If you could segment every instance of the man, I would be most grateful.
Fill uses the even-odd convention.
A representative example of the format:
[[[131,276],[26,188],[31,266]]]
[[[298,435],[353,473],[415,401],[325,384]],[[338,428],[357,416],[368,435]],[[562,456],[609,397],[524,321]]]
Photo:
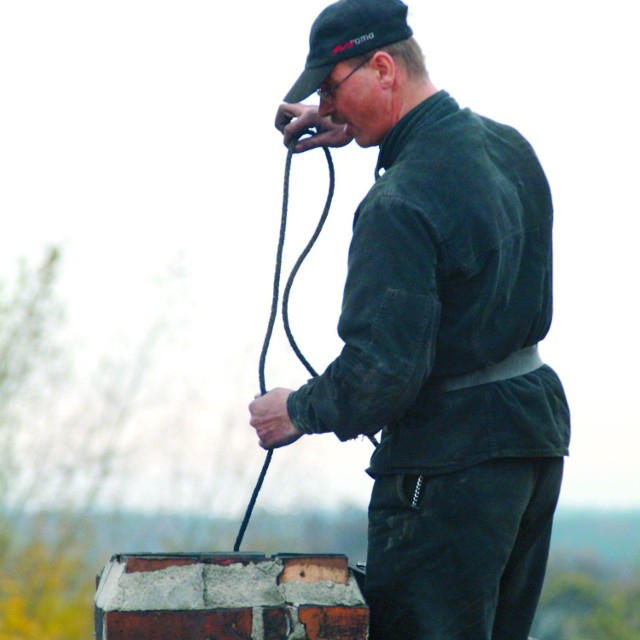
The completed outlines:
[[[333,432],[342,440],[383,430],[368,471],[375,480],[369,511],[369,538],[365,594],[371,610],[371,640],[525,640],[530,630],[545,573],[551,529],[569,438],[569,411],[561,384],[553,370],[541,362],[536,345],[548,332],[552,315],[551,246],[552,206],[547,180],[531,147],[516,130],[460,108],[450,95],[433,87],[407,21],[407,7],[399,0],[342,0],[327,7],[313,23],[306,68],[285,98],[275,121],[287,144],[312,124],[318,135],[298,141],[297,152],[321,145],[340,146],[354,139],[361,147],[380,146],[377,180],[356,211],[339,331],[345,347],[323,374],[294,391],[277,388],[250,403],[251,421],[262,447],[269,449],[290,444],[305,434]],[[319,89],[319,108],[298,104]]]

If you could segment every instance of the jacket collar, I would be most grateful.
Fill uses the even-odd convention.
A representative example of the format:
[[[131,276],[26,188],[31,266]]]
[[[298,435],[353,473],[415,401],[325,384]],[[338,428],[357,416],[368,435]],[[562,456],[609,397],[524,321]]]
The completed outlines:
[[[415,107],[398,121],[386,135],[381,144],[375,172],[376,181],[380,176],[380,172],[389,168],[393,163],[417,130],[427,128],[448,115],[461,109],[456,102],[446,91],[442,90],[431,96]]]

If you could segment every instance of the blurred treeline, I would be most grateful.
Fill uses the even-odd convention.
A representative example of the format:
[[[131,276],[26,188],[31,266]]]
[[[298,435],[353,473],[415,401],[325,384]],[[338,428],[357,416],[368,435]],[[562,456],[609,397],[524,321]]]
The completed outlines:
[[[105,505],[119,502],[105,499],[104,490],[116,474],[127,443],[122,430],[138,398],[138,393],[155,334],[151,330],[129,364],[103,362],[77,396],[60,403],[61,390],[77,385],[64,346],[64,309],[56,297],[55,284],[61,261],[60,251],[52,247],[36,267],[23,263],[9,282],[0,278],[0,640],[86,640],[93,636],[93,600],[96,576],[114,553],[190,551],[231,551],[241,520],[162,513],[145,514],[108,510]],[[541,640],[640,640],[640,514],[581,514],[558,518],[547,580],[533,634]],[[278,514],[255,511],[241,549],[270,555],[281,552],[342,553],[354,564],[366,559],[366,514],[361,509],[345,509],[331,513],[303,509],[298,513]]]
[[[65,328],[65,309],[57,294],[56,285],[62,261],[60,248],[50,247],[35,265],[23,259],[12,274],[0,276],[0,639],[26,639],[91,638],[91,574],[95,573],[96,536],[87,513],[104,499],[104,494],[121,458],[122,429],[134,404],[154,333],[151,329],[124,370],[106,356],[96,366],[91,379],[76,379]]]
[[[155,494],[178,505],[192,482],[182,468],[189,463],[189,452],[183,442],[183,405],[167,394],[164,378],[157,374],[158,343],[171,344],[167,319],[175,289],[159,281],[163,294],[157,319],[151,309],[151,320],[132,318],[143,326],[141,335],[108,343],[108,348],[84,341],[70,331],[67,311],[58,292],[64,255],[59,247],[52,246],[37,260],[23,260],[0,275],[0,640],[92,638],[92,599],[96,572],[118,545],[111,538],[123,522],[120,514],[104,511],[111,505],[124,503],[132,491],[128,480],[133,469],[150,467],[147,483]],[[226,443],[206,459],[214,471],[240,485],[242,470],[233,470],[236,443],[229,429],[220,429]],[[174,535],[172,524],[156,548],[181,546],[182,539]],[[207,513],[213,512],[215,489],[207,493],[197,488]],[[225,493],[220,502],[237,498],[223,481]],[[178,374],[170,380],[171,388],[183,391]],[[185,394],[185,403],[199,400]],[[170,469],[164,464],[169,457],[173,463]]]
[[[0,640],[85,640],[93,635],[93,600],[96,576],[114,553],[160,552],[230,552],[240,524],[238,520],[184,515],[87,512],[82,514],[43,513],[3,519],[3,549],[9,539],[11,552],[2,554],[2,578],[0,582]],[[588,512],[569,517],[559,514],[546,583],[532,635],[541,640],[634,640],[640,638],[640,534],[636,527],[640,514],[592,514]],[[335,512],[267,513],[256,509],[241,550],[269,555],[281,552],[336,553],[346,554],[353,565],[366,557],[366,512],[353,508]],[[580,540],[590,531],[594,533],[593,544],[565,545],[566,540]],[[607,543],[603,531],[608,530],[610,539]]]

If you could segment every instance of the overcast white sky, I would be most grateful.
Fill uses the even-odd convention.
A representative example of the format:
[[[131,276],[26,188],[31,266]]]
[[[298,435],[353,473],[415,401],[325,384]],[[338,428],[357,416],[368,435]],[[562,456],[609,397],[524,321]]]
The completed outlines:
[[[180,394],[181,422],[166,440],[150,442],[153,472],[131,476],[130,503],[151,499],[144,482],[168,483],[163,467],[179,449],[195,486],[225,484],[226,467],[211,468],[224,446],[241,452],[244,468],[239,493],[243,508],[263,459],[248,430],[246,405],[257,388],[257,359],[269,312],[272,272],[280,214],[285,149],[272,123],[276,107],[303,67],[310,24],[326,3],[313,0],[223,3],[199,0],[24,1],[0,3],[0,269],[8,275],[22,255],[36,261],[48,243],[60,243],[66,256],[58,289],[65,301],[80,370],[111,344],[135,345],[158,317],[166,317],[173,327],[174,343],[158,363],[169,388],[182,395],[189,388],[193,405]],[[563,506],[640,507],[640,463],[638,254],[639,95],[636,69],[640,55],[632,2],[462,0],[410,3],[410,19],[436,86],[448,90],[462,105],[517,127],[533,144],[547,172],[555,200],[556,316],[541,353],[562,377],[572,406],[574,436],[562,498]],[[352,214],[372,181],[376,152],[352,147],[333,151],[338,187],[327,229],[294,288],[291,315],[294,332],[310,361],[320,369],[339,352],[335,334]],[[343,445],[324,435],[277,452],[260,504],[287,506],[300,500],[323,505],[346,499],[365,506],[370,483],[363,472],[371,447],[366,440]],[[323,208],[327,179],[324,155],[319,151],[294,159],[287,264],[297,257]],[[298,385],[307,377],[282,340],[276,336],[267,371],[267,385]],[[171,503],[168,485],[160,492]]]

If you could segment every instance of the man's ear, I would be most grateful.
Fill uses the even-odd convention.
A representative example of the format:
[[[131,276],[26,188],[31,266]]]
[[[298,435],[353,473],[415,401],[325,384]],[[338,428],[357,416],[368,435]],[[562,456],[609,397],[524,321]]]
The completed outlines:
[[[377,72],[378,79],[381,84],[382,88],[388,89],[393,85],[396,75],[397,69],[395,61],[387,52],[381,51],[377,51],[372,58],[370,62],[371,67]]]

